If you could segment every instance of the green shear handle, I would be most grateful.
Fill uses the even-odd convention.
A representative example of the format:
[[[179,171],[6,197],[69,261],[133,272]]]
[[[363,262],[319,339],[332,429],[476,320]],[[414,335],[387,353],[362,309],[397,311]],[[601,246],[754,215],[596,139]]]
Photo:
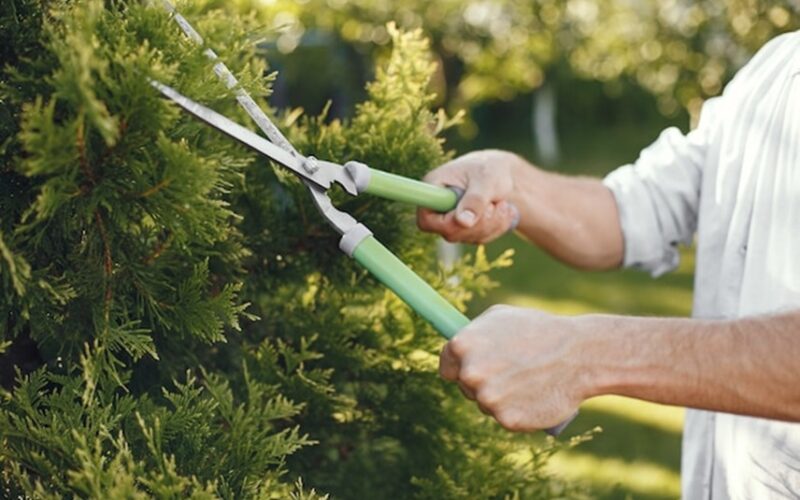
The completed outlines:
[[[460,197],[461,192],[394,174],[370,168],[363,164],[351,161],[345,164],[344,168],[353,179],[358,193],[367,193],[387,199],[401,202],[441,212],[447,212],[455,208]]]
[[[426,282],[410,269],[396,256],[372,236],[368,236],[356,247],[353,253],[353,258],[386,286],[392,290],[407,304],[446,338],[451,339],[462,329],[469,324],[470,320],[445,299]]]
[[[354,236],[357,242],[353,248],[349,248],[346,235],[341,244],[343,250],[348,253],[383,284],[389,288],[447,339],[451,339],[471,322],[468,318],[445,299],[426,282],[407,266],[395,255],[371,235],[363,225],[359,225],[360,230]],[[558,425],[544,430],[548,435],[557,436],[572,422],[577,413]]]
[[[365,193],[391,200],[406,203],[444,213],[455,209],[464,192],[462,188],[454,186],[444,187],[439,186],[371,168],[361,162],[349,161],[344,166],[345,170],[354,183],[357,194]],[[520,214],[518,209],[512,205],[512,209],[515,213],[515,219],[510,223],[509,231],[513,231],[519,224]]]

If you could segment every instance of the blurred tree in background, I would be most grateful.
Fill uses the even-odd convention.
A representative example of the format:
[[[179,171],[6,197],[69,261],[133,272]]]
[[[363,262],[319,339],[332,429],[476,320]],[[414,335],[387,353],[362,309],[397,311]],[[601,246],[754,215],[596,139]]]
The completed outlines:
[[[549,0],[442,0],[434,2],[423,0],[237,0],[233,2],[241,11],[254,12],[275,32],[268,36],[282,54],[291,54],[324,41],[325,46],[346,46],[339,51],[370,55],[389,41],[385,26],[387,21],[396,21],[403,28],[421,28],[431,39],[442,70],[435,87],[450,110],[469,107],[485,100],[507,100],[539,88],[547,79],[560,80],[572,76],[616,84],[626,82],[638,85],[657,96],[660,112],[671,116],[684,107],[695,114],[704,99],[717,94],[736,69],[765,42],[777,34],[800,28],[800,3],[796,0]],[[359,64],[344,64],[344,68],[327,70],[342,78],[336,83],[347,83],[348,73]],[[343,58],[333,58],[334,64],[342,64]],[[292,81],[291,86],[303,84]]]

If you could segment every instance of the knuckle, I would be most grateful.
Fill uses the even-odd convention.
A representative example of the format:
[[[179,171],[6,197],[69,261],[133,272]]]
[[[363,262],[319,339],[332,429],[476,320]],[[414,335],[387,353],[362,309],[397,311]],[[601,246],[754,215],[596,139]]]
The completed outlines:
[[[459,380],[469,387],[476,389],[480,388],[484,382],[484,378],[483,374],[481,370],[471,366],[467,366],[460,371],[459,376]]]
[[[429,183],[442,186],[452,185],[462,187],[465,185],[465,174],[468,174],[469,166],[469,162],[462,156],[453,159],[428,172],[422,180]]]
[[[495,414],[495,418],[500,425],[507,430],[513,432],[520,432],[524,430],[523,421],[518,412],[513,410],[509,410],[505,411],[502,411]]]
[[[439,169],[428,172],[426,175],[423,176],[422,181],[433,184],[437,184],[437,181],[441,174],[436,171]]]
[[[479,404],[490,412],[493,413],[499,409],[500,400],[499,395],[494,391],[492,391],[485,389],[476,392],[476,399]]]
[[[460,360],[466,357],[472,349],[472,341],[469,336],[462,333],[453,338],[450,342],[450,351]]]
[[[487,177],[491,175],[491,170],[486,162],[485,153],[482,151],[474,151],[468,155],[470,160],[470,166],[469,170],[472,177],[480,179]]]
[[[434,229],[442,238],[451,243],[460,241],[462,239],[460,234],[457,228],[455,228],[453,222],[449,223],[443,223],[438,227]]]
[[[449,232],[445,232],[441,233],[442,238],[446,241],[450,243],[456,243],[461,241],[459,237],[457,237],[455,233],[448,231]]]
[[[474,244],[478,242],[480,235],[473,231],[466,231],[459,234],[459,241],[465,243]]]
[[[482,213],[486,211],[486,207],[489,203],[489,194],[480,187],[474,184],[473,184],[465,194],[462,199],[463,205],[476,209]]]
[[[459,383],[459,388],[462,393],[466,398],[474,401],[476,399],[475,392],[472,390],[467,386],[462,383]]]
[[[449,171],[452,170],[452,162],[448,162],[428,172],[423,178],[424,181],[429,183],[436,184],[441,184],[446,181],[453,176],[449,174]]]
[[[477,225],[470,230],[469,234],[471,240],[477,242],[491,235],[495,224],[494,221],[482,218]]]
[[[501,314],[505,312],[509,309],[509,306],[502,304],[495,304],[491,306],[486,310],[486,313],[491,314]]]
[[[441,378],[451,381],[455,379],[453,371],[444,363],[440,363],[439,370],[439,374]]]
[[[477,244],[484,245],[489,243],[495,239],[496,238],[492,236],[494,235],[481,235],[477,240],[473,242]]]
[[[417,216],[417,224],[418,228],[424,231],[430,231],[434,228],[431,222],[431,218],[430,214],[428,214],[418,211]]]
[[[460,358],[464,357],[468,353],[469,349],[469,341],[466,336],[462,335],[458,335],[451,340],[448,345],[450,352],[457,357]]]

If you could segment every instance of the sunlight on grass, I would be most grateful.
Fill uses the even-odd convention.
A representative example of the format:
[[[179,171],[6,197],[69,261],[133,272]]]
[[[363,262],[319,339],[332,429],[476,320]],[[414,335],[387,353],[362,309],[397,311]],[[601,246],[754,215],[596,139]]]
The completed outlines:
[[[587,401],[580,407],[613,415],[644,425],[680,435],[682,431],[684,416],[684,408],[656,404],[618,396],[600,396]]]
[[[615,309],[614,304],[618,304],[618,309],[640,305],[658,304],[662,315],[676,315],[681,316],[688,315],[688,306],[691,302],[691,291],[681,288],[664,285],[647,289],[642,287],[625,290],[620,288],[618,284],[612,283],[605,286],[601,283],[576,283],[574,289],[576,298],[570,299],[547,297],[530,294],[508,293],[498,292],[493,295],[499,302],[515,306],[532,308],[556,314],[570,315],[611,312]],[[577,297],[593,295],[602,296],[602,303],[578,300]]]
[[[680,477],[678,473],[666,467],[643,461],[628,462],[617,458],[599,457],[577,451],[564,451],[554,456],[549,463],[550,470],[564,478],[590,483],[593,489],[601,493],[605,491],[609,498],[624,497],[625,492],[636,497],[645,496],[653,498],[676,498],[680,496]]]
[[[680,263],[677,269],[671,272],[677,275],[694,276],[695,266],[695,249],[694,245],[691,247],[681,247],[680,252]]]
[[[597,308],[587,303],[576,300],[547,298],[533,295],[517,294],[498,294],[496,295],[502,297],[502,302],[509,305],[533,308],[553,313],[568,315],[586,314],[587,313],[598,312]]]
[[[574,293],[579,296],[597,297],[598,304],[603,305],[597,309],[606,309],[611,313],[628,308],[635,308],[643,314],[651,314],[647,311],[661,315],[687,316],[690,312],[689,306],[692,302],[692,291],[683,287],[670,285],[666,283],[659,283],[655,286],[646,286],[623,288],[618,283],[606,282],[580,282],[573,285]]]

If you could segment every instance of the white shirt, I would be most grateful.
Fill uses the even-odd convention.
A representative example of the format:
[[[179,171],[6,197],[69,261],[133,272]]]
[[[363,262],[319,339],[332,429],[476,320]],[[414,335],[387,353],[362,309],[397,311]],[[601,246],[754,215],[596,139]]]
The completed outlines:
[[[678,243],[690,244],[697,234],[697,249],[693,316],[699,318],[738,318],[800,307],[800,31],[777,37],[761,49],[719,96],[706,102],[697,128],[685,136],[675,128],[665,130],[653,144],[644,150],[635,164],[620,167],[605,179],[618,204],[625,243],[624,265],[640,268],[659,276],[678,265]],[[800,424],[687,409],[683,441],[682,487],[685,500],[800,498]],[[727,363],[712,352],[707,353],[708,363]]]

